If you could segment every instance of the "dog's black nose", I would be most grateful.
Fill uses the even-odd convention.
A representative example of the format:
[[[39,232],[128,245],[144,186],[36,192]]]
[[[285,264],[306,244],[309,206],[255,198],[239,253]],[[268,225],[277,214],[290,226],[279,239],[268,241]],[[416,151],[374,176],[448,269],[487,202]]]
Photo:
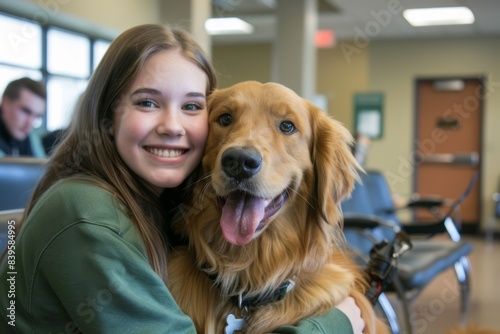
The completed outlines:
[[[221,162],[222,168],[226,175],[235,179],[240,180],[249,178],[259,172],[262,166],[262,157],[256,149],[249,147],[240,147],[236,148],[228,148],[222,155]]]

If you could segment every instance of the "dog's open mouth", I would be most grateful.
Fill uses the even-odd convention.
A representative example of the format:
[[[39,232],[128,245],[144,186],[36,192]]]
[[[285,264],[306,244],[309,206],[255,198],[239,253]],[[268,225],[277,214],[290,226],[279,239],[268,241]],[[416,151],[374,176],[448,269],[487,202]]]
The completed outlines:
[[[225,239],[230,243],[236,245],[244,245],[250,242],[255,233],[258,232],[264,228],[268,219],[278,212],[285,203],[287,196],[285,191],[273,199],[258,198],[248,193],[240,191],[231,192],[227,197],[219,197],[218,201],[222,208],[222,214],[220,222]]]

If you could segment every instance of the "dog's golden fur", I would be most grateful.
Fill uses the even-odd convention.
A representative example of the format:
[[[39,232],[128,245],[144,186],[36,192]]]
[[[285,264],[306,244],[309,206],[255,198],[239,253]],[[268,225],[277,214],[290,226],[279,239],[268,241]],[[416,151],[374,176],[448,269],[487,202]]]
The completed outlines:
[[[168,265],[171,292],[182,309],[191,316],[200,333],[223,333],[226,316],[231,313],[239,317],[240,311],[235,302],[240,294],[257,296],[274,289],[287,279],[295,280],[295,286],[282,300],[248,310],[246,332],[254,334],[269,332],[278,327],[295,323],[301,319],[326,312],[349,295],[354,297],[366,324],[364,333],[384,333],[386,327],[375,315],[371,305],[364,296],[366,285],[363,274],[345,250],[341,228],[340,200],[349,194],[357,178],[358,166],[348,148],[352,139],[348,131],[324,112],[282,85],[270,83],[245,82],[214,92],[209,99],[209,114],[210,130],[202,165],[204,178],[194,187],[191,206],[181,214],[175,228],[189,238],[189,247],[172,249]],[[265,216],[258,227],[246,222],[250,216],[242,216],[239,225],[228,227],[221,217],[224,213],[221,205],[235,192],[252,200],[275,199],[271,204],[274,209],[285,203],[272,217]],[[231,148],[250,148],[262,158],[261,165],[250,178],[236,179],[229,177],[221,162],[224,152]]]

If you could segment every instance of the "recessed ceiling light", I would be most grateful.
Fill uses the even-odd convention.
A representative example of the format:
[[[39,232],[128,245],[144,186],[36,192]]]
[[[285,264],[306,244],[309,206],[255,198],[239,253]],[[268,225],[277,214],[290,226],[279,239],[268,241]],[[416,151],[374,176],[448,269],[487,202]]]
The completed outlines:
[[[228,17],[226,18],[211,18],[205,21],[205,28],[210,35],[236,34],[251,34],[254,30],[254,26],[238,18],[234,17]]]
[[[440,8],[428,8],[408,9],[403,12],[403,15],[408,22],[413,26],[422,26],[445,25],[455,25],[472,24],[475,20],[474,15],[470,9],[466,7],[442,7]]]

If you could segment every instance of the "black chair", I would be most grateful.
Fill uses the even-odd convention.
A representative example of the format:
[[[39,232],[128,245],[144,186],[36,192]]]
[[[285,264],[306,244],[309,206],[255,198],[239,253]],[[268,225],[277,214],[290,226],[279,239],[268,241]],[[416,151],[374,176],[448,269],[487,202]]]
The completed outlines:
[[[342,207],[344,218],[344,234],[349,248],[357,254],[357,262],[366,270],[370,261],[370,252],[375,244],[379,243],[382,240],[394,240],[398,231],[400,230],[398,226],[388,222],[376,216],[373,209],[370,204],[370,200],[366,188],[362,186],[358,183],[352,192],[350,198],[342,201]],[[385,292],[382,292],[378,297],[375,307],[379,314],[386,318],[388,324],[393,334],[399,334],[403,332],[397,313]],[[411,328],[410,319],[410,308],[408,304],[406,296],[397,277],[395,277],[388,292],[395,292],[402,303],[403,309],[403,320],[405,324],[405,328]]]
[[[31,158],[25,157],[2,157],[0,160],[0,211],[7,210],[24,209],[34,189],[41,178],[45,170],[46,159]]]
[[[357,184],[349,199],[344,200],[341,205],[344,213],[344,230],[348,244],[366,257],[373,244],[382,240],[393,241],[399,229],[405,231],[411,236],[413,247],[399,258],[398,271],[393,285],[390,290],[396,292],[398,297],[403,304],[405,321],[409,330],[411,331],[410,307],[411,303],[428,284],[444,271],[453,268],[456,273],[461,289],[461,311],[464,316],[468,302],[470,286],[470,265],[467,257],[473,249],[471,243],[460,241],[460,235],[450,215],[441,216],[437,221],[424,224],[402,225],[396,214],[390,189],[383,175],[377,171],[368,171],[361,176],[362,184]],[[448,233],[450,240],[437,240],[433,238],[416,238],[416,236],[440,234]],[[467,190],[455,203],[452,210],[467,196],[475,182],[473,178]],[[432,205],[440,205],[436,201]],[[424,206],[429,204],[424,202]]]
[[[374,216],[364,216],[348,214],[344,219],[344,232],[349,249],[355,253],[358,264],[366,271],[368,279],[375,279],[370,282],[371,287],[367,293],[367,297],[373,302],[375,301],[375,309],[378,314],[386,318],[387,322],[393,334],[401,334],[402,330],[397,313],[385,292],[395,292],[403,304],[404,319],[406,328],[410,328],[410,309],[404,292],[397,276],[393,277],[390,273],[393,266],[397,273],[399,256],[388,257],[403,249],[397,237],[394,240],[394,244],[384,244],[379,241],[388,239],[379,237],[384,234],[383,229],[387,229],[388,233],[395,236],[400,230],[392,224],[388,224]],[[371,263],[373,259],[372,254],[376,257],[382,253],[378,252],[372,253],[372,250],[381,245],[384,249],[387,247],[392,248],[397,252],[389,252],[388,256],[383,256],[382,262]],[[376,271],[378,275],[376,279],[371,274],[372,271]],[[389,289],[383,289],[389,280]],[[381,280],[385,281],[384,285],[380,284]],[[379,294],[373,292],[374,287]]]

